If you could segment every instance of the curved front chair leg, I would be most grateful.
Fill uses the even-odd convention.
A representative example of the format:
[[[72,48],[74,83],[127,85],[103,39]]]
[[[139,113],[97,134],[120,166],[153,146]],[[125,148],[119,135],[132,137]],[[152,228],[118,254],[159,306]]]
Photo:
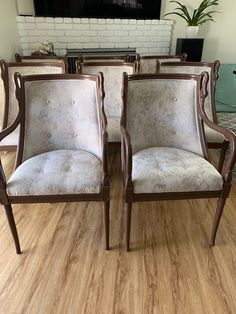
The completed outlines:
[[[220,221],[223,211],[226,200],[226,198],[220,198],[218,201],[213,225],[212,230],[210,244],[210,246],[214,246],[215,244],[216,235],[217,231]]]
[[[125,250],[128,252],[130,249],[130,238],[131,222],[131,217],[132,203],[130,202],[125,204]]]
[[[222,171],[225,159],[229,144],[228,140],[227,142],[226,140],[223,144],[222,148],[221,148],[219,161],[218,166],[218,172],[221,173],[221,171]]]
[[[16,249],[16,253],[19,254],[21,254],[21,252],[19,240],[17,231],[14,218],[12,211],[12,206],[10,205],[4,205],[5,210],[9,225],[14,241]]]
[[[110,203],[109,201],[105,201],[104,204],[104,221],[105,237],[105,249],[108,250],[109,250],[109,211]]]

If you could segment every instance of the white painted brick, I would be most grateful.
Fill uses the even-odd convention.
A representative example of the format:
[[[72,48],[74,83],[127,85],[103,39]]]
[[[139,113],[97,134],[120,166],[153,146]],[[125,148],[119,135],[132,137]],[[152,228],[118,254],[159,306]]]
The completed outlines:
[[[65,37],[57,37],[57,42],[62,43],[70,43],[75,41],[75,37],[63,36]]]
[[[129,22],[129,24],[135,24],[136,25],[137,24],[137,20],[133,19],[130,19]]]
[[[46,23],[54,23],[54,19],[51,17],[46,17],[45,20]]]
[[[164,25],[151,25],[151,30],[163,30],[163,32],[165,28]]]
[[[163,48],[163,54],[167,54],[170,53],[170,49],[168,48]]]
[[[152,24],[152,20],[145,20],[145,24],[148,25]]]
[[[122,37],[108,37],[107,40],[107,42],[111,43],[122,42]]]
[[[121,24],[121,19],[114,19],[113,22],[115,24]]]
[[[136,30],[137,25],[133,25],[127,24],[129,25],[122,25],[122,30]]]
[[[156,54],[165,54],[165,53],[162,48],[152,48],[148,50],[151,51],[149,52]],[[167,53],[170,51],[168,50],[165,52]]]
[[[106,25],[106,29],[109,30],[121,30],[121,28],[122,30],[121,25],[115,24],[108,24],[110,25]],[[129,26],[128,24],[127,27]]]
[[[149,48],[153,48],[157,47],[157,44],[154,42],[144,42],[143,45],[143,47]]]
[[[21,37],[20,40],[21,43],[26,43],[35,42],[38,40],[34,37],[27,36],[29,37]]]
[[[41,23],[45,22],[45,18],[43,17],[35,17],[35,22],[37,23]]]
[[[99,31],[98,34],[100,36],[113,36],[114,32],[113,31],[109,31],[105,30],[107,31]]]
[[[66,49],[61,49],[57,51],[56,52],[57,55],[61,55],[62,56],[66,54]]]
[[[134,42],[138,41],[136,37],[123,37],[122,40],[123,43],[127,42],[126,43]]]
[[[93,30],[106,30],[106,25],[104,24],[105,25],[93,24],[95,25],[90,25],[90,29]]]
[[[91,39],[91,42],[100,43],[106,43],[108,39],[108,37],[87,37]]]
[[[106,20],[104,19],[99,18],[98,20],[98,24],[105,24],[106,22]]]
[[[57,23],[63,23],[63,18],[58,17],[54,19],[54,22]]]
[[[97,18],[90,18],[89,21],[90,24],[97,24],[98,22]]]
[[[160,37],[170,36],[171,34],[171,32],[169,31],[159,31],[158,34],[159,38]]]
[[[55,43],[54,45],[55,49],[58,49],[67,48],[67,45],[69,44],[65,43]]]
[[[144,25],[145,21],[144,23],[144,20],[137,20],[137,25]]]
[[[25,22],[28,23],[34,23],[35,21],[35,17],[31,16],[26,16],[25,18]]]
[[[100,46],[100,48],[113,48],[116,46],[114,44],[110,43],[101,43]]]
[[[72,24],[72,18],[63,18],[63,22],[66,24]]]
[[[31,51],[27,49],[28,50],[23,50],[23,55],[26,56],[31,54]]]
[[[97,34],[97,31],[93,31],[91,30],[89,31],[82,31],[81,34],[83,36],[97,36],[98,32]]]
[[[144,54],[149,52],[149,49],[147,48],[138,48],[137,51],[137,53]]]
[[[77,31],[73,30],[71,31],[65,31],[65,36],[77,36],[77,37],[82,35],[82,32],[81,31]]]
[[[126,31],[122,30],[124,31],[114,31],[114,36],[127,36],[130,34],[128,33],[130,32]]]
[[[166,20],[159,20],[159,23],[162,24],[166,24]]]
[[[25,17],[23,16],[17,16],[16,19],[17,22],[25,22]]]
[[[55,29],[61,29],[65,30],[72,29],[72,24],[67,24],[61,23],[63,24],[55,24]]]
[[[170,47],[170,43],[168,42],[158,42],[158,46],[164,48]]]
[[[31,36],[46,36],[47,35],[47,31],[43,30],[32,30],[28,31],[28,34]]]
[[[74,37],[73,40],[75,40],[77,42],[81,42],[86,43],[93,42],[95,41],[91,39],[94,37]],[[96,36],[95,38],[97,38]]]
[[[106,24],[113,24],[113,19],[106,19]]]
[[[71,43],[67,45],[67,48],[71,49],[76,48],[80,49],[83,48],[84,48],[84,44],[82,43],[75,43],[71,44]]]
[[[143,47],[143,43],[133,42],[135,43],[130,43],[129,46],[131,48],[139,48]]]
[[[49,30],[45,32],[48,34],[46,35],[51,36],[64,36],[64,31],[62,30]]]
[[[27,36],[28,33],[27,30],[24,30],[20,29],[19,31],[19,35],[22,37]]]
[[[150,42],[150,38],[148,37],[138,37],[136,38],[137,42]]]
[[[131,36],[143,36],[143,32],[141,31],[130,31],[129,34]]]
[[[129,20],[127,19],[121,19],[121,23],[122,25],[127,24],[129,24]]]
[[[28,43],[24,43],[26,44],[22,44],[21,47],[23,49],[29,49],[30,48]]]
[[[73,24],[73,29],[80,30],[89,30],[90,26],[89,24]]]
[[[151,23],[153,25],[159,25],[160,24],[160,20],[152,20]]]
[[[87,18],[81,18],[81,23],[85,23],[88,24],[89,23],[89,19]]]
[[[97,43],[86,43],[84,46],[84,48],[99,48],[99,44]]]
[[[169,25],[173,25],[174,24],[174,20],[166,20],[166,24]]]
[[[130,46],[126,43],[115,43],[115,48],[127,48]]]
[[[36,28],[39,29],[45,29],[43,30],[54,29],[55,28],[54,23],[36,23]]]
[[[165,25],[164,29],[167,31],[171,31],[172,30],[172,26],[170,25]]]
[[[142,31],[146,30],[146,31],[150,30],[150,25],[144,25],[140,26],[142,25],[137,25],[137,30],[142,30]]]
[[[145,36],[158,36],[158,33],[160,32],[156,31],[144,31],[143,34]]]
[[[38,43],[32,43],[31,45],[30,43],[30,48],[34,50],[38,49]]]
[[[31,30],[35,29],[35,23],[23,23],[22,26],[24,26],[20,29],[30,30],[33,29]]]
[[[72,23],[78,24],[81,23],[81,19],[79,18],[73,18],[72,21]]]

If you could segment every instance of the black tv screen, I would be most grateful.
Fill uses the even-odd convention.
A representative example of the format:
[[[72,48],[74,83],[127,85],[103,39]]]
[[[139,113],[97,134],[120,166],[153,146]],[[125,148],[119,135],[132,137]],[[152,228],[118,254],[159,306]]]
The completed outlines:
[[[107,18],[123,18],[146,19],[160,19],[160,14],[161,0],[34,0],[35,12],[36,16],[63,17],[84,17]]]

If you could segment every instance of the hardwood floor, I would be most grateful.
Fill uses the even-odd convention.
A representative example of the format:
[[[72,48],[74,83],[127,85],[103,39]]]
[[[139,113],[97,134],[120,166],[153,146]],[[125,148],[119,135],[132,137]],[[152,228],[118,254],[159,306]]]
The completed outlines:
[[[235,209],[236,197],[236,186],[232,188],[231,197],[227,201],[214,248],[209,248],[208,243],[216,200],[166,201],[134,204],[131,231],[131,252],[127,253],[122,248],[123,237],[122,184],[119,168],[118,154],[112,153],[110,163],[112,165],[111,192],[110,237],[111,251],[104,251],[104,236],[102,220],[102,206],[98,203],[86,203],[14,205],[14,211],[23,253],[22,255],[16,255],[14,246],[3,208],[0,212],[0,314],[32,313],[55,314],[64,313],[120,314],[179,313],[215,313],[236,313],[236,213]],[[13,165],[14,153],[2,154],[2,162],[8,174]]]

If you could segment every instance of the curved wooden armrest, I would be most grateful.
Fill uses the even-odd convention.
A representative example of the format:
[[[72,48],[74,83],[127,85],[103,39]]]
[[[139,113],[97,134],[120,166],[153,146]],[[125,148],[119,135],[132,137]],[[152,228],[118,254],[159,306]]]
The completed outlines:
[[[130,137],[126,129],[121,125],[120,130],[121,128],[122,139],[124,146],[123,152],[123,156],[124,170],[123,174],[124,176],[125,189],[132,187],[132,149]]]

